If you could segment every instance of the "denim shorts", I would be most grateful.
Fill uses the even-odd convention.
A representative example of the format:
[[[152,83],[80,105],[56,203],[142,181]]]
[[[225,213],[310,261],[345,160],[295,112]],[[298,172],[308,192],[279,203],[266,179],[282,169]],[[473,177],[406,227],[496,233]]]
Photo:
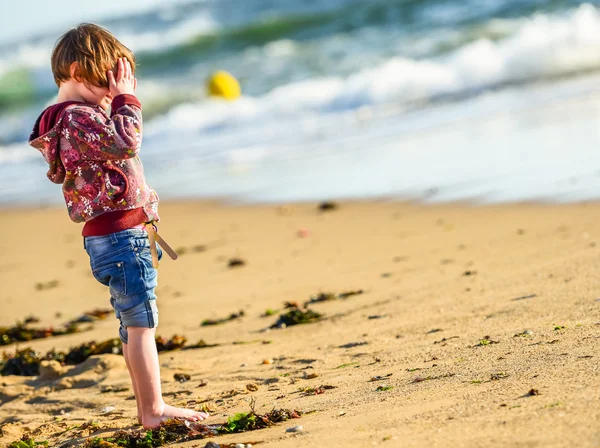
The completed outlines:
[[[90,262],[93,275],[99,282],[109,287],[111,297],[110,302],[120,323],[119,335],[123,343],[128,343],[127,327],[134,327],[155,328],[158,323],[158,314],[155,291],[158,275],[157,270],[153,267],[149,239],[146,231],[142,229],[130,229],[103,236],[84,237],[84,246],[90,258]],[[157,244],[158,257],[162,259],[162,251]]]

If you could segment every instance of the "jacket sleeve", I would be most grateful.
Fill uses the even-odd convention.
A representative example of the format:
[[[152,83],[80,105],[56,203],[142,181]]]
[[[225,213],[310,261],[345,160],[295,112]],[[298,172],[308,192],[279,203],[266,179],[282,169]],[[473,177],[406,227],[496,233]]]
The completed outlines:
[[[112,101],[112,117],[108,118],[105,114],[95,108],[87,107],[76,107],[69,111],[68,123],[71,138],[75,141],[84,159],[101,161],[102,160],[118,160],[136,157],[141,147],[142,137],[142,122],[141,105],[134,95],[119,95]]]

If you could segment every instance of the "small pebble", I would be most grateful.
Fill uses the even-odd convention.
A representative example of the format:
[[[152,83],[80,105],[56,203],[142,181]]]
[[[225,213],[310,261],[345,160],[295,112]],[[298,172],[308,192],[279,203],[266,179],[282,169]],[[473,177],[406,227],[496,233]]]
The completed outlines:
[[[531,330],[526,330],[522,333],[525,335],[529,335],[529,336],[533,335],[533,331]]]
[[[286,432],[290,433],[301,432],[303,431],[303,427],[300,425],[292,427],[286,429]]]
[[[212,441],[210,441],[203,447],[206,448],[220,448],[220,445]]]
[[[247,447],[243,444],[237,444],[236,443],[235,448],[245,448]]]
[[[272,364],[272,360],[268,359],[264,359],[266,360],[263,360],[262,364],[267,365]]]
[[[116,408],[113,406],[108,406],[101,409],[100,413],[103,414],[108,414],[115,410]]]

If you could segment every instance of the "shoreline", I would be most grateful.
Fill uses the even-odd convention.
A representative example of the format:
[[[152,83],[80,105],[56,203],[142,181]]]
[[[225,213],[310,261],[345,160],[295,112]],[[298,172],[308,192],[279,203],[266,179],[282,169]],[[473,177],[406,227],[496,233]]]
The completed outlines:
[[[317,203],[231,207],[201,201],[163,202],[161,232],[182,257],[175,262],[166,259],[161,263],[157,293],[160,316],[158,335],[184,335],[192,345],[201,339],[213,347],[160,354],[164,390],[170,404],[204,403],[214,410],[209,424],[225,421],[228,416],[248,410],[248,400],[255,398],[260,412],[278,408],[303,410],[303,418],[258,431],[213,438],[218,443],[238,443],[251,440],[278,447],[333,445],[374,446],[489,446],[490,439],[509,446],[592,446],[600,440],[600,432],[591,424],[600,414],[595,394],[600,280],[596,274],[600,247],[600,204],[464,206],[452,205],[426,206],[393,202],[339,202],[339,209],[318,213]],[[0,308],[0,327],[35,313],[42,325],[58,326],[88,310],[109,308],[107,291],[92,278],[78,227],[72,224],[65,210],[2,211],[6,238],[0,241]],[[36,440],[48,440],[57,446],[77,437],[66,429],[87,421],[97,421],[105,435],[134,424],[134,406],[122,357],[101,354],[50,379],[13,376],[2,377],[0,388],[0,447],[37,427]],[[339,293],[363,290],[363,294],[309,306],[325,317],[316,323],[266,331],[282,313],[285,300],[303,303],[320,292]],[[117,321],[111,316],[92,323],[89,331],[17,344],[40,351],[63,350],[91,340],[101,341],[117,336]],[[243,309],[245,316],[218,326],[200,326],[202,320],[224,318]],[[321,394],[306,395],[299,390],[324,385],[336,387]],[[234,270],[227,266],[230,259],[241,258],[247,264]],[[174,373],[188,373],[192,380],[182,384],[174,380]],[[284,432],[287,427],[301,424],[305,431],[295,435]],[[100,413],[107,405],[117,408],[111,416]],[[204,441],[182,443],[181,447],[204,446]],[[273,316],[262,317],[267,309],[278,310]],[[0,351],[13,352],[15,345],[0,347]],[[247,391],[249,382],[258,385],[258,391]],[[35,284],[55,285],[38,291]],[[381,382],[370,382],[375,376],[385,376]],[[108,387],[122,392],[100,393]],[[381,384],[392,388],[377,392]],[[526,396],[534,388],[540,395]]]

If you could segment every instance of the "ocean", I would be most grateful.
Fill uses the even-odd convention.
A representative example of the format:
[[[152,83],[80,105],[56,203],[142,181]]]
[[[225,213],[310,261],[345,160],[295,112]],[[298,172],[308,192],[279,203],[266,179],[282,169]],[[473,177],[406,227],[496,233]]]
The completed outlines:
[[[96,20],[91,10],[89,20],[105,26],[134,51],[138,60],[138,94],[144,106],[144,140],[141,154],[148,180],[163,199],[209,198],[245,202],[274,202],[387,198],[425,202],[466,201],[477,203],[529,201],[568,202],[600,198],[600,2],[559,0],[205,0],[162,4],[152,9]],[[49,62],[52,46],[61,33],[53,28],[27,37],[0,40],[0,205],[53,205],[62,203],[60,188],[45,178],[46,167],[40,154],[25,143],[34,121],[56,94]],[[244,97],[233,103],[206,97],[205,80],[216,70],[228,70],[240,80]]]

